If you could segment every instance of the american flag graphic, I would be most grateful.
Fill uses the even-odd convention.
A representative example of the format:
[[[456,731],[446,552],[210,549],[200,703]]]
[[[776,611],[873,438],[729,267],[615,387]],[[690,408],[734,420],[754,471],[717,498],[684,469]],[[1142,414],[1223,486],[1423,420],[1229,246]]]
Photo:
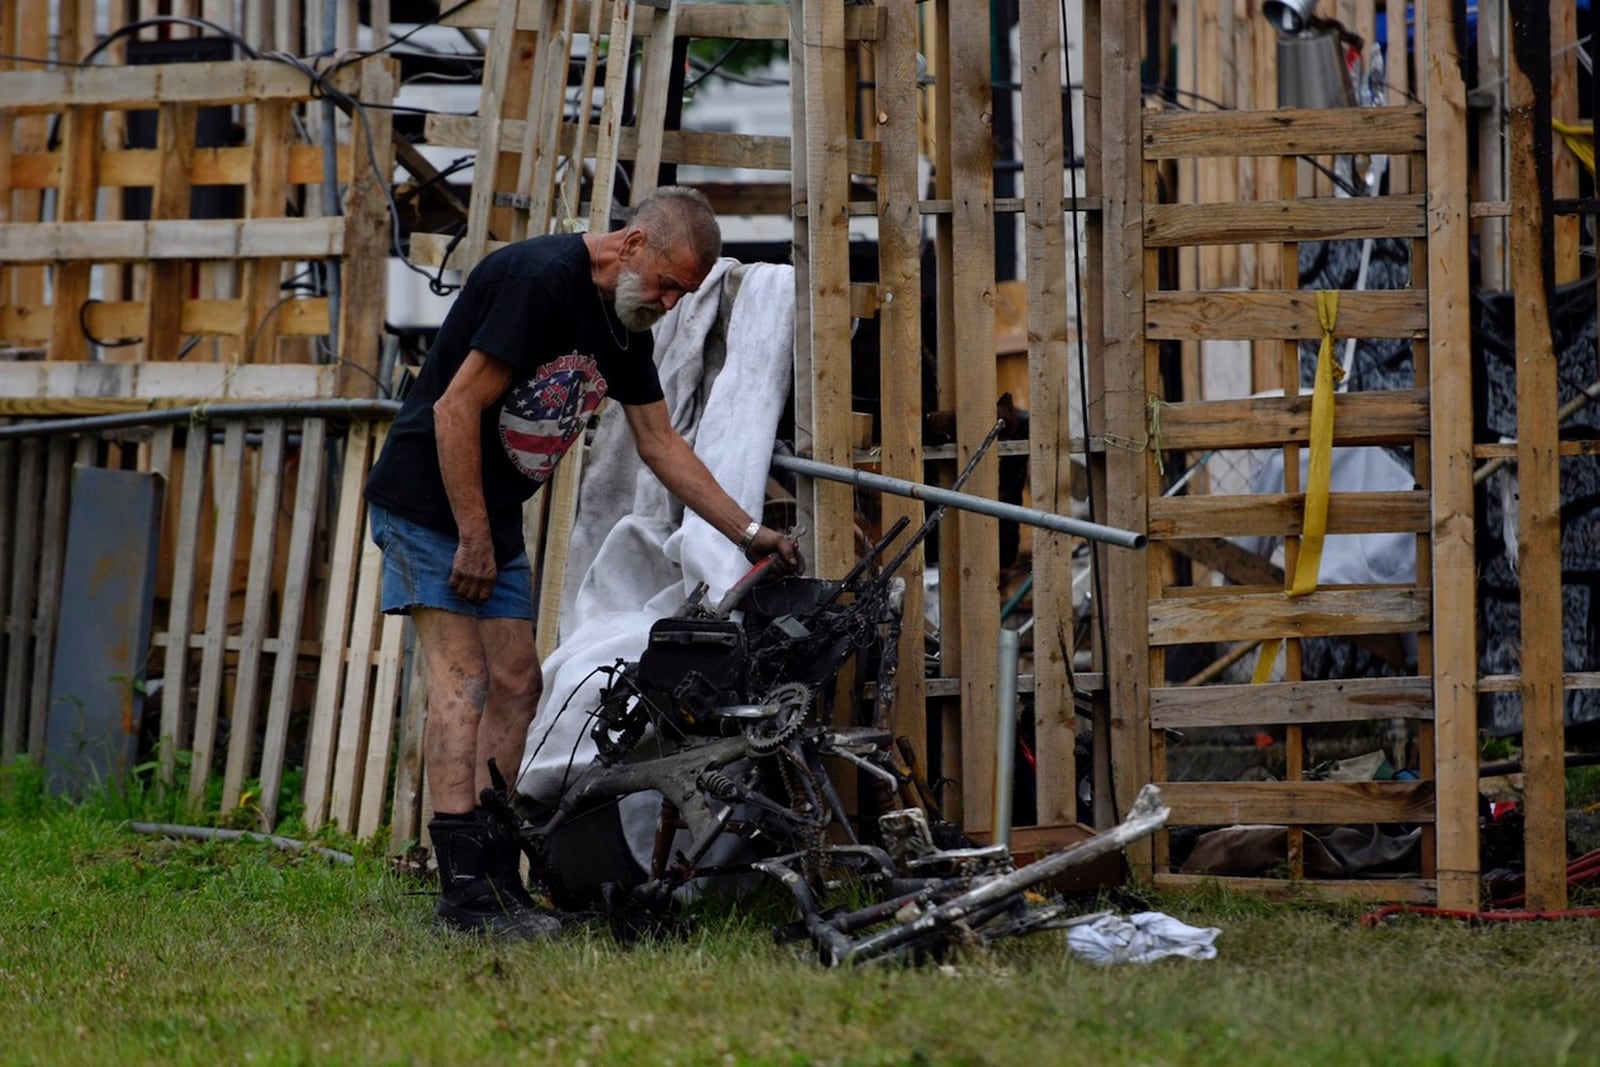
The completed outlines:
[[[499,433],[508,457],[520,472],[536,482],[545,481],[606,394],[607,385],[593,357],[574,352],[541,366],[531,378],[514,387],[503,404],[499,420]]]

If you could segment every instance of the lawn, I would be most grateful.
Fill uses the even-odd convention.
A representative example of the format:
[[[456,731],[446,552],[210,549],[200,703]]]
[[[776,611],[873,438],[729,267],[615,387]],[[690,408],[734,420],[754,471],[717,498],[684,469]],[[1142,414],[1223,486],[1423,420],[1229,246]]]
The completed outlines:
[[[395,874],[381,854],[341,841],[358,855],[353,866],[253,843],[182,842],[131,832],[127,802],[96,801],[73,810],[43,803],[15,776],[0,785],[0,991],[0,1062],[25,1064],[125,1063],[1050,1064],[1600,1064],[1600,925],[1593,921],[1483,926],[1408,917],[1374,930],[1360,925],[1361,908],[1271,904],[1219,890],[1082,903],[1161,910],[1193,924],[1221,927],[1217,959],[1102,968],[1071,957],[1060,933],[1043,934],[940,966],[823,971],[797,946],[774,944],[770,930],[787,911],[776,895],[705,907],[694,933],[679,941],[622,949],[598,926],[578,926],[554,944],[504,946],[433,932],[428,887]]]

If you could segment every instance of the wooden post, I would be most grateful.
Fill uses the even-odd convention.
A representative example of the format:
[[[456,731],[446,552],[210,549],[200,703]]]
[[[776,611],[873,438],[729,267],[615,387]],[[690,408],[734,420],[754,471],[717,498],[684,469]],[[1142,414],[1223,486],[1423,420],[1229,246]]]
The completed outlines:
[[[353,123],[349,147],[351,173],[344,207],[345,221],[340,310],[340,322],[329,327],[338,331],[338,352],[341,358],[336,387],[340,396],[370,397],[378,395],[378,373],[392,231],[385,186],[393,156],[392,121],[384,106],[393,100],[399,66],[391,59],[367,59],[359,67],[359,98],[369,105],[364,122],[359,118]],[[378,172],[371,166],[368,159],[378,160]]]
[[[804,57],[804,127],[794,130],[794,141],[804,141],[807,284],[799,299],[809,301],[804,348],[810,360],[812,391],[808,430],[810,458],[847,468],[851,464],[849,338],[850,333],[847,132],[841,118],[844,95],[844,6],[804,0],[798,5]],[[854,498],[850,486],[817,479],[812,487],[816,574],[841,575],[854,561]]]
[[[1062,61],[1063,31],[1057,4],[1026,4],[1021,7],[1019,29],[1024,173],[1026,177],[1025,250],[1029,288],[1028,305],[1030,433],[1029,483],[1034,507],[1065,514],[1071,503],[1072,469],[1069,444],[1072,405],[1067,248],[1063,226],[1064,169],[1076,149],[1063,141]],[[1033,543],[1034,605],[1034,718],[1037,764],[1037,822],[1052,825],[1076,822],[1075,709],[1072,679],[1074,615],[1072,597],[1072,541],[1067,537],[1036,532]]]
[[[1101,13],[1101,120],[1103,253],[1103,345],[1106,523],[1142,533],[1147,527],[1146,346],[1142,297],[1146,289],[1141,161],[1141,5],[1125,4]],[[1110,699],[1109,725],[1115,771],[1117,812],[1126,812],[1151,774],[1148,716],[1148,678],[1149,642],[1145,560],[1133,552],[1103,549],[1103,603],[1108,637],[1104,660]],[[1152,876],[1153,852],[1148,839],[1127,849],[1128,861],[1136,877],[1146,881]]]
[[[1475,908],[1479,899],[1477,813],[1476,593],[1471,419],[1471,352],[1468,206],[1467,202],[1466,89],[1456,50],[1453,4],[1446,0],[1427,0],[1418,10],[1418,39],[1426,47],[1426,64],[1419,68],[1419,83],[1426,86],[1428,236],[1424,268],[1429,297],[1430,438],[1433,497],[1433,631],[1437,792],[1438,900],[1446,908]]]
[[[61,124],[61,175],[57,190],[56,219],[62,222],[92,221],[95,217],[98,186],[101,111],[85,104],[68,107]],[[90,296],[92,264],[85,260],[57,261],[53,268],[51,360],[77,360],[90,359],[90,343],[82,327],[80,315]]]
[[[956,358],[957,464],[964,467],[994,424],[997,383],[995,356],[995,293],[994,142],[991,130],[992,99],[990,37],[973,29],[988,24],[990,0],[950,0],[950,57],[952,205],[953,336]],[[960,547],[958,560],[942,556],[942,574],[959,567],[963,579],[960,618],[946,620],[946,644],[951,622],[959,622],[961,678],[963,824],[968,831],[991,829],[995,764],[994,710],[997,706],[999,623],[998,527],[995,519],[962,510],[956,517]],[[973,472],[965,491],[987,499],[998,497],[998,457],[991,453]]]
[[[881,471],[886,475],[920,482],[923,476],[921,433],[921,222],[918,187],[918,103],[915,5],[893,2],[882,4],[884,20],[881,54],[877,57],[874,102],[882,165],[878,180],[880,308],[880,417]],[[890,726],[897,737],[906,737],[920,761],[928,760],[924,669],[923,584],[924,557],[920,549],[908,560],[893,717]],[[923,507],[908,498],[883,496],[883,521],[886,527],[902,516],[918,527]]]
[[[1488,100],[1489,106],[1483,109],[1478,120],[1478,155],[1476,171],[1479,200],[1502,201],[1506,196],[1504,125],[1505,90],[1503,80],[1506,75],[1505,0],[1480,0],[1478,23],[1477,91]],[[1479,263],[1481,284],[1486,290],[1497,291],[1506,288],[1506,223],[1500,218],[1478,219]]]
[[[278,217],[284,213],[293,113],[292,102],[275,100],[258,103],[255,116],[251,180],[248,190],[248,217],[255,219]],[[251,259],[244,264],[244,347],[240,358],[243,363],[276,363],[280,301],[281,259]]]
[[[1549,17],[1551,118],[1570,123],[1579,120],[1577,3],[1572,0],[1550,0]],[[1557,285],[1576,281],[1580,275],[1579,251],[1582,221],[1577,215],[1555,216],[1552,252]],[[1579,194],[1579,162],[1561,140],[1550,138],[1553,161],[1553,189],[1555,198],[1576,198]],[[1513,4],[1513,19],[1526,18],[1526,4]],[[1524,67],[1520,75],[1527,77],[1531,72]],[[1592,55],[1594,50],[1591,43],[1588,47]]]
[[[1552,280],[1562,276],[1561,235],[1558,224],[1554,268],[1544,234],[1550,210],[1540,187],[1541,158],[1551,141],[1549,117],[1539,105],[1542,58],[1527,43],[1538,37],[1541,9],[1514,5],[1512,11],[1511,77],[1508,83],[1511,287],[1515,294],[1518,528],[1518,574],[1520,582],[1521,701],[1525,790],[1525,859],[1527,906],[1536,911],[1564,909],[1567,901],[1563,691],[1563,610],[1561,560],[1558,363],[1551,323]],[[1559,107],[1560,61],[1555,66]]]
[[[185,219],[189,217],[197,108],[191,104],[165,103],[160,108],[158,118],[158,172],[151,200],[151,219]],[[182,342],[181,319],[187,293],[186,280],[191,269],[187,260],[164,259],[151,262],[146,269],[147,283],[147,313],[143,351],[145,360],[168,360],[177,358]]]

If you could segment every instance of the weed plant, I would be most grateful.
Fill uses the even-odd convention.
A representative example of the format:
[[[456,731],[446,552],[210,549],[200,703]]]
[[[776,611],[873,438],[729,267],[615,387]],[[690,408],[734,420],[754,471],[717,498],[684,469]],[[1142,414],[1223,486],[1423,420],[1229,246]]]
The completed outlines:
[[[22,763],[0,771],[0,990],[0,1062],[20,1064],[268,1063],[843,1064],[1600,1064],[1594,995],[1600,976],[1600,925],[1581,922],[1479,926],[1412,917],[1367,929],[1361,907],[1274,903],[1211,886],[1177,895],[1149,892],[1083,900],[1082,909],[1160,910],[1194,924],[1220,927],[1218,959],[1101,967],[1072,958],[1060,933],[1042,934],[936,966],[824,971],[801,946],[774,944],[771,928],[793,914],[773,891],[703,905],[684,938],[622,949],[596,924],[578,924],[553,944],[503,945],[433,931],[429,887],[395,874],[380,849],[329,839],[357,856],[352,866],[251,842],[182,842],[130,832],[128,818],[163,822],[184,814],[172,795],[142,786],[69,806],[46,798],[38,772]]]

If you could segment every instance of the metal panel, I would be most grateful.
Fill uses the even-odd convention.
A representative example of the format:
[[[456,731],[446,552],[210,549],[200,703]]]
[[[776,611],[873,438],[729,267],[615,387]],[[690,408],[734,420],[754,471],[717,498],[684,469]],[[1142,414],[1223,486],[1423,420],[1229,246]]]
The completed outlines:
[[[143,671],[149,652],[163,482],[156,474],[79,466],[74,468],[60,614],[53,665],[44,762],[50,792],[77,796],[98,785],[123,782],[135,758],[144,706]]]

